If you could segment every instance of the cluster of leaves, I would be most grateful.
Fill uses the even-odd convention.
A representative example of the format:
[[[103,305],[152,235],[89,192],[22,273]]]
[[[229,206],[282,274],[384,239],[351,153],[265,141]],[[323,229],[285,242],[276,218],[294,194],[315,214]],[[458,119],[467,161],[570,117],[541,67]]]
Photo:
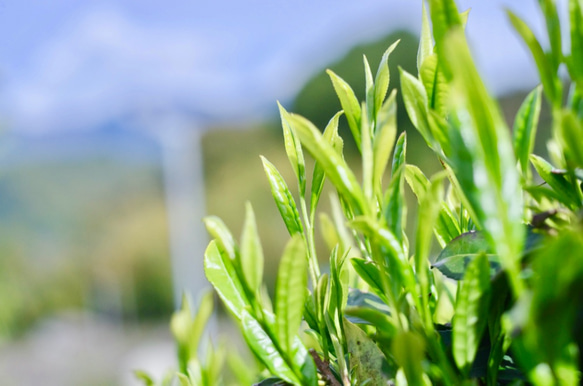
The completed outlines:
[[[260,385],[355,385],[496,384],[577,385],[581,379],[580,360],[583,320],[583,238],[581,212],[583,204],[583,12],[580,0],[569,0],[570,54],[564,54],[561,25],[554,0],[538,0],[546,22],[550,47],[547,53],[521,18],[509,12],[510,20],[531,51],[543,84],[527,96],[510,131],[495,100],[489,95],[472,60],[463,30],[469,13],[459,13],[453,0],[428,0],[428,10],[424,7],[417,76],[401,70],[401,89],[407,113],[444,169],[428,179],[418,167],[406,163],[406,133],[397,136],[396,90],[387,96],[390,78],[387,62],[398,41],[386,51],[374,76],[365,57],[366,99],[360,104],[349,85],[333,72],[328,71],[343,110],[333,117],[323,132],[304,118],[280,108],[286,152],[295,173],[299,196],[296,201],[275,165],[262,159],[275,201],[290,236],[280,264],[273,305],[262,283],[263,255],[250,204],[239,244],[219,218],[205,218],[206,227],[213,238],[205,253],[205,274],[240,328],[248,346],[265,369]],[[320,223],[330,250],[329,273],[321,273],[316,254],[314,229],[318,203],[326,179],[338,193],[332,196],[332,216],[321,214]],[[549,144],[550,162],[532,153],[544,93],[551,107],[553,121]],[[343,141],[336,128],[343,113],[362,157],[362,183],[342,157]],[[418,199],[418,218],[413,244],[405,231],[405,189],[407,184]],[[182,360],[180,372],[185,385],[219,384],[199,381],[199,364]],[[309,181],[303,152],[309,153],[316,163]],[[568,79],[559,78],[560,65],[566,64]],[[441,251],[435,258],[430,251],[435,240]],[[564,85],[570,87],[568,99],[564,100]],[[391,171],[386,185],[382,180]]]

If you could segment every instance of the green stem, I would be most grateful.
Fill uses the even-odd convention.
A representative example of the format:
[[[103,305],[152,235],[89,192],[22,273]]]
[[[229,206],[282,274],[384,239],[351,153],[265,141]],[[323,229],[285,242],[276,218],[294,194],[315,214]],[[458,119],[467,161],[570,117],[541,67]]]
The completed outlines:
[[[320,274],[316,252],[314,238],[314,229],[312,226],[313,221],[308,214],[306,202],[304,194],[300,194],[300,204],[305,227],[304,236],[307,246],[308,258],[312,283],[314,289],[317,285]]]

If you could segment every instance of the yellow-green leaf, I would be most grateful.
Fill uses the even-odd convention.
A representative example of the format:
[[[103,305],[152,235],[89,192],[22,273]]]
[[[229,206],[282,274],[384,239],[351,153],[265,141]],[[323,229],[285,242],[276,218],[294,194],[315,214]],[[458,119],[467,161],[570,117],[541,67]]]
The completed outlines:
[[[279,343],[282,347],[284,352],[291,352],[292,343],[297,333],[301,322],[307,286],[307,269],[308,263],[304,240],[300,235],[297,235],[290,240],[285,249],[278,271],[275,300],[276,328]]]
[[[244,292],[243,287],[233,267],[230,259],[222,254],[217,246],[217,242],[213,240],[209,244],[205,253],[204,260],[204,268],[206,276],[217,292],[219,296],[229,311],[238,319],[240,319],[242,311],[249,303]]]
[[[250,203],[246,202],[246,215],[241,238],[241,268],[247,284],[250,290],[256,294],[259,293],[262,282],[264,261],[263,251],[259,237],[253,209]]]
[[[453,354],[455,362],[459,369],[466,375],[468,374],[475,357],[487,323],[488,307],[490,299],[490,267],[486,255],[480,255],[471,262],[467,270],[458,292],[455,309],[455,313],[452,326]]]
[[[303,229],[296,203],[283,178],[279,172],[272,163],[268,161],[265,157],[261,156],[265,172],[267,176],[271,189],[272,195],[275,201],[281,216],[291,236],[297,233],[302,233]]]
[[[335,90],[339,99],[355,141],[359,149],[361,145],[360,123],[362,114],[360,105],[350,85],[331,70],[326,70],[331,79]]]

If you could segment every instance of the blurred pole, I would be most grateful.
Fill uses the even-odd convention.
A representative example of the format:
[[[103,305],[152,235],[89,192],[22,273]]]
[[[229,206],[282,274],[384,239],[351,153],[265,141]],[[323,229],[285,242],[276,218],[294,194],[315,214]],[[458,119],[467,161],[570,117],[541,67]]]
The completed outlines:
[[[205,200],[202,152],[200,139],[203,132],[191,122],[178,119],[169,119],[159,122],[156,132],[162,146],[162,157],[166,203],[168,222],[175,307],[180,308],[182,294],[185,290],[196,304],[204,289],[211,288],[204,275],[203,264],[203,257],[207,241],[206,231],[201,220],[205,214]]]

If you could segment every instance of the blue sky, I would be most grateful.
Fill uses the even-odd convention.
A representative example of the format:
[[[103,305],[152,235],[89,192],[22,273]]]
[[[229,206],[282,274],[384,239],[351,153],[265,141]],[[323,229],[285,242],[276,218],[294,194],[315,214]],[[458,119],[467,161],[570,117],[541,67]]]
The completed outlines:
[[[114,122],[136,123],[142,116],[182,114],[202,123],[258,118],[275,111],[275,100],[289,101],[310,76],[355,44],[377,38],[396,29],[406,28],[416,33],[420,27],[420,1],[406,0],[189,0],[158,1],[143,0],[93,1],[53,0],[49,2],[34,0],[0,0],[0,120],[7,129],[29,134],[94,130]],[[537,32],[541,30],[542,18],[537,13],[535,0],[458,0],[459,9],[472,8],[468,31],[477,61],[491,89],[497,93],[535,86],[536,73],[516,35],[510,31],[503,9],[508,6],[527,20]]]

